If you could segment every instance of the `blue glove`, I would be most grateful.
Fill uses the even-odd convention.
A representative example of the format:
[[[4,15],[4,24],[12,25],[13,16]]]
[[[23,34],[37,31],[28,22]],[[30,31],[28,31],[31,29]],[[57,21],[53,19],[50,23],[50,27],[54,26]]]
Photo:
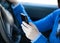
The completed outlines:
[[[60,19],[58,16],[57,17],[54,24],[52,31],[50,35],[50,39],[49,37],[50,43],[60,43],[60,40],[58,36],[57,38],[57,34],[58,22]]]

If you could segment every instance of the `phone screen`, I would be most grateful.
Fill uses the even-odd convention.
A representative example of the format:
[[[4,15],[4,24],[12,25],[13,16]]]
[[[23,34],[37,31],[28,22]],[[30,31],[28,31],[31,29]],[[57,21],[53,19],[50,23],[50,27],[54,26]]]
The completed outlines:
[[[24,21],[28,24],[29,24],[28,21],[28,20],[27,16],[21,13],[21,17],[22,21]]]

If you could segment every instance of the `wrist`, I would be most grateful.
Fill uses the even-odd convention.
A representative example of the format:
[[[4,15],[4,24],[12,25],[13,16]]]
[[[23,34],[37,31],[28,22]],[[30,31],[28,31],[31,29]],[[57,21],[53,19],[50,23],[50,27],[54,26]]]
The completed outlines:
[[[30,41],[33,43],[39,39],[42,35],[41,33],[33,40]]]
[[[42,34],[39,32],[36,34],[34,34],[33,38],[32,36],[30,40],[32,41],[36,39],[38,39],[36,38]]]

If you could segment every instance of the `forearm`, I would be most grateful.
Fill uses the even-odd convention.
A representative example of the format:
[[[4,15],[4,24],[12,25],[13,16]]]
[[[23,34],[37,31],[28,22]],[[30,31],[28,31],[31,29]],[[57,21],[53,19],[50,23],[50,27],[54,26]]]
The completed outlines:
[[[42,32],[52,29],[56,18],[60,13],[60,9],[56,10],[44,18],[35,22],[35,24],[38,28],[39,31]]]

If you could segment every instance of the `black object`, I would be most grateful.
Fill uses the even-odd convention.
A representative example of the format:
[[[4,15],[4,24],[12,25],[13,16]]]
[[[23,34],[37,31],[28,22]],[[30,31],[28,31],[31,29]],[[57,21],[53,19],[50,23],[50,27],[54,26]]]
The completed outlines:
[[[22,13],[21,12],[21,17],[22,21],[24,21],[28,24],[29,24],[28,21],[28,20],[27,16]]]

